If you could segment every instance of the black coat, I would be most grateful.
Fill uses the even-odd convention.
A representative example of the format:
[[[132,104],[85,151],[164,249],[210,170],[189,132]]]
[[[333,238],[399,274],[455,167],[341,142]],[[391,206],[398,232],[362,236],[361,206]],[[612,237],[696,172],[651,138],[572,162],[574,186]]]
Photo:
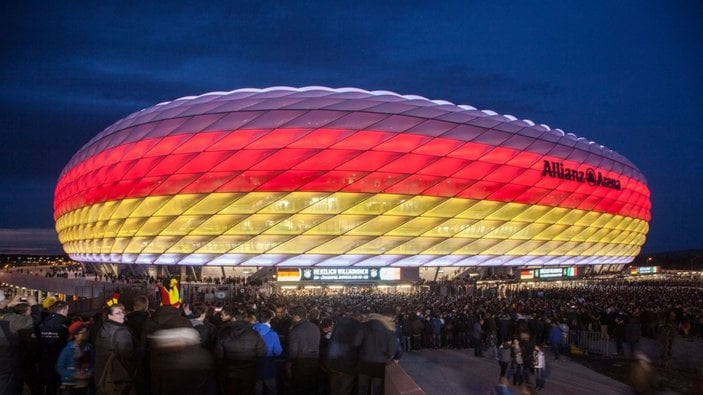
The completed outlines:
[[[357,374],[357,368],[359,349],[361,339],[360,334],[362,330],[362,323],[354,318],[348,317],[342,317],[335,325],[327,348],[327,352],[325,356],[325,365],[331,370],[342,372],[349,374]]]
[[[153,393],[167,393],[164,392],[168,382],[173,379],[173,366],[177,365],[186,366],[188,363],[188,348],[169,349],[159,348],[155,347],[154,342],[148,341],[147,352],[149,356],[149,363],[150,379]],[[156,335],[160,331],[182,328],[194,329],[190,320],[183,316],[178,308],[170,306],[160,306],[145,323],[144,334],[148,339],[150,335]]]
[[[391,360],[399,358],[400,348],[395,333],[395,326],[391,318],[376,314],[370,314],[367,321],[363,325],[363,329],[361,335],[361,345],[359,357],[359,372],[375,377],[384,377],[385,371],[385,364]]]
[[[67,343],[69,322],[68,318],[60,314],[53,313],[39,325],[39,344],[40,352],[38,369],[40,376],[46,380],[54,380],[54,376],[58,377],[55,367],[59,355]]]
[[[231,321],[221,327],[217,338],[215,354],[218,360],[255,360],[266,355],[267,349],[265,344],[259,333],[252,329],[248,322],[238,321]]]
[[[133,358],[134,354],[134,341],[130,330],[123,324],[110,320],[106,320],[101,326],[95,339],[95,380],[98,382],[107,366],[110,355],[115,354],[112,365],[112,377],[108,377],[109,381],[130,383],[134,378],[135,362]]]

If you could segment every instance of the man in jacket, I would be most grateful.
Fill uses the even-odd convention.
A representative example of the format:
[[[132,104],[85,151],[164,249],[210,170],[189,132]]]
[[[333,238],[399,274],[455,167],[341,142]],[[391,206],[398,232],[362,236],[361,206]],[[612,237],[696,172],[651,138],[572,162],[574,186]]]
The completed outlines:
[[[150,386],[147,380],[148,374],[148,358],[145,341],[144,330],[147,321],[150,317],[149,306],[149,298],[145,295],[136,295],[133,300],[133,310],[125,315],[125,319],[124,324],[128,327],[132,334],[134,340],[135,352],[135,387],[137,395],[143,395],[148,394]]]
[[[51,308],[51,313],[39,326],[39,341],[40,351],[38,367],[38,372],[39,390],[46,394],[56,394],[60,383],[60,378],[55,368],[59,355],[68,342],[68,329],[69,321],[67,317],[69,309],[68,304],[62,301],[57,301]]]
[[[360,344],[360,339],[359,335],[362,330],[361,316],[359,311],[355,311],[340,318],[336,323],[330,339],[325,357],[325,363],[329,370],[330,382],[330,388],[334,389],[334,394],[345,395],[349,395],[356,394],[358,371],[357,367],[358,361],[358,351]]]
[[[172,301],[162,296],[162,305],[155,310],[150,319],[146,321],[144,329],[144,335],[146,336],[147,352],[149,356],[149,363],[150,375],[149,380],[151,383],[152,394],[164,393],[164,388],[170,388],[173,380],[172,373],[173,370],[170,365],[174,365],[171,359],[176,359],[181,362],[188,358],[187,352],[187,348],[181,347],[176,347],[170,348],[158,346],[153,339],[170,338],[172,337],[169,331],[182,328],[194,329],[189,319],[182,315],[180,310],[176,306],[180,305],[180,300]]]
[[[132,390],[134,377],[135,363],[133,359],[134,351],[134,342],[131,332],[124,324],[125,314],[125,307],[118,303],[107,308],[105,320],[99,330],[95,340],[95,381],[98,394],[127,394]]]
[[[220,375],[224,392],[230,394],[254,395],[257,376],[257,361],[267,355],[267,347],[259,333],[251,328],[244,312],[239,310],[232,313],[233,319],[222,326],[220,330],[215,348],[215,359],[223,370]]]
[[[368,315],[360,334],[359,375],[358,382],[359,390],[359,394],[382,394],[384,386],[385,368],[386,364],[400,359],[401,350],[398,341],[395,335],[395,324],[393,320],[394,311],[390,310],[381,315],[374,313]]]
[[[35,298],[31,296],[27,298],[27,303],[22,303],[18,295],[11,300],[5,299],[3,294],[3,300],[0,300],[0,394],[18,394],[22,392],[23,379],[21,365],[21,344],[18,332],[24,330],[30,330],[33,326],[38,324],[40,319],[40,311]]]
[[[260,322],[254,324],[253,329],[259,333],[266,344],[267,350],[266,356],[258,361],[257,372],[257,379],[262,382],[262,390],[264,395],[273,395],[277,393],[276,378],[276,367],[274,358],[281,355],[282,349],[278,334],[271,327],[270,321],[276,315],[273,311],[264,309],[260,314]]]
[[[291,313],[293,324],[288,339],[288,344],[287,357],[293,393],[302,395],[316,393],[318,389],[319,371],[319,361],[320,331],[318,327],[307,319],[307,312],[304,306],[296,306],[291,309]]]

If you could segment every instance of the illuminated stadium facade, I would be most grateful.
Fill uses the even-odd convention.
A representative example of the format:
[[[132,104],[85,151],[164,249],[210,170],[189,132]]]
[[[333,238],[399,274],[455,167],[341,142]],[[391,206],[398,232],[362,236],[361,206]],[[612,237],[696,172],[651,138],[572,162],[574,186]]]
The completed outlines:
[[[645,241],[650,217],[650,200],[645,178],[626,158],[596,143],[530,121],[446,102],[376,90],[276,87],[211,93],[160,104],[122,118],[86,144],[64,169],[56,186],[54,209],[57,232],[66,252],[77,261],[90,262],[180,265],[326,267],[508,266],[625,264],[632,261]]]

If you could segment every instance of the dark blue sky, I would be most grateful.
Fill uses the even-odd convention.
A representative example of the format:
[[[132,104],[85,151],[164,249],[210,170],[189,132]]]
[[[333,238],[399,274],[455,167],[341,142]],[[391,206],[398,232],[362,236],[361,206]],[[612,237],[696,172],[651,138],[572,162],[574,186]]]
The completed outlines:
[[[698,1],[655,2],[641,1],[594,1],[474,2],[465,0],[437,2],[352,2],[342,7],[336,2],[167,2],[89,3],[18,1],[0,4],[0,252],[58,250],[52,215],[53,188],[63,167],[81,146],[106,127],[134,111],[183,96],[248,87],[320,85],[394,91],[488,109],[545,124],[603,144],[629,158],[646,175],[652,195],[653,217],[644,252],[703,248],[703,166],[700,158],[703,151],[703,5]]]

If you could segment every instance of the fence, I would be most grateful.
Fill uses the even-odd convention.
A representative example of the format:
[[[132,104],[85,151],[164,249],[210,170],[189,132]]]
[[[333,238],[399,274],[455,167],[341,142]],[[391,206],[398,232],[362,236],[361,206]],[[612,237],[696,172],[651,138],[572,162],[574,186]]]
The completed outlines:
[[[571,347],[572,353],[582,353],[586,355],[590,355],[592,354],[606,356],[610,354],[610,341],[607,334],[595,331],[569,331],[569,346]]]

